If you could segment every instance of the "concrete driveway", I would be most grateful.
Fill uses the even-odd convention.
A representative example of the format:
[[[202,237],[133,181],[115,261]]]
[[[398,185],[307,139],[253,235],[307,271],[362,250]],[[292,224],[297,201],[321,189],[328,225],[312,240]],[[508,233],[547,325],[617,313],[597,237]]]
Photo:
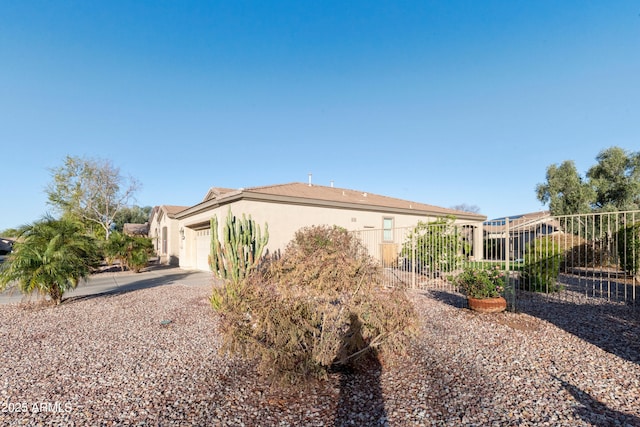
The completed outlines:
[[[211,287],[214,283],[213,273],[196,270],[185,270],[177,267],[153,266],[140,273],[113,271],[94,274],[86,281],[81,282],[76,289],[63,295],[63,303],[65,299],[106,294],[114,294],[176,283],[192,286],[204,286]],[[43,298],[36,294],[28,296],[23,295],[16,290],[0,293],[0,304],[7,304],[25,302],[34,302]]]

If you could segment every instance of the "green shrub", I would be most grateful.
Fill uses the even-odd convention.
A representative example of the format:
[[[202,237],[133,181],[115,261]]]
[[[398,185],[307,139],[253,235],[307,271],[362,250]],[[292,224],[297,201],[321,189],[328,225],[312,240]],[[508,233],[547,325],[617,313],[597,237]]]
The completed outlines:
[[[505,291],[506,277],[504,271],[498,266],[494,266],[490,268],[481,268],[467,267],[460,273],[456,276],[449,279],[454,285],[459,286],[468,297],[481,299],[486,298],[494,298],[502,296]]]
[[[380,289],[381,273],[376,262],[367,255],[366,251],[352,234],[339,227],[316,226],[299,230],[280,259],[274,260],[265,268],[255,271],[243,282],[236,284],[229,282],[230,290],[217,292],[216,302],[221,318],[221,328],[225,349],[256,361],[260,371],[273,379],[289,383],[325,377],[331,367],[343,365],[357,366],[369,356],[381,353],[387,362],[392,362],[394,356],[402,354],[415,325],[415,312],[402,290],[385,291]]]
[[[112,232],[104,246],[104,252],[109,261],[118,260],[120,263],[121,270],[128,269],[137,273],[141,271],[148,263],[149,258],[153,251],[153,244],[151,239],[137,236],[131,236],[118,232]]]
[[[452,218],[443,219],[430,222],[418,222],[417,226],[409,233],[403,245],[401,255],[416,262],[416,269],[420,272],[450,272],[456,270],[461,260],[465,247],[462,236]],[[466,244],[467,253],[470,249]]]
[[[619,260],[621,269],[632,276],[638,276],[640,273],[640,222],[638,222],[629,226],[621,228],[617,235]]]
[[[137,273],[147,266],[151,255],[153,252],[153,243],[149,238],[134,236],[130,245],[130,249],[127,253],[126,264],[129,269]]]
[[[543,236],[531,241],[527,247],[524,259],[524,265],[521,274],[522,281],[520,287],[528,291],[543,292],[554,292],[559,291],[563,288],[557,281],[563,257],[564,250],[562,245],[557,239],[552,236]]]

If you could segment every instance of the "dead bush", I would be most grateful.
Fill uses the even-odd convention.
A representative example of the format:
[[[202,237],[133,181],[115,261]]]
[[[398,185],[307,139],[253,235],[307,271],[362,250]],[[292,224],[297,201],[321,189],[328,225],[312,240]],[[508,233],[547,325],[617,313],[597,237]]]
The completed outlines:
[[[562,255],[561,270],[566,271],[574,268],[589,267],[593,268],[604,267],[611,267],[616,265],[615,255],[612,250],[614,246],[613,242],[609,239],[603,239],[595,241],[590,241],[579,236],[562,233],[559,233],[550,235],[550,241],[562,249]]]
[[[272,262],[268,267],[254,273],[231,293],[236,297],[223,299],[220,308],[225,349],[257,361],[259,370],[273,379],[290,383],[312,378],[323,378],[332,366],[349,365],[355,368],[368,357],[380,355],[387,365],[404,353],[407,343],[415,329],[416,317],[412,306],[402,290],[382,290],[379,267],[353,235],[338,227],[316,226],[298,231],[281,258]]]

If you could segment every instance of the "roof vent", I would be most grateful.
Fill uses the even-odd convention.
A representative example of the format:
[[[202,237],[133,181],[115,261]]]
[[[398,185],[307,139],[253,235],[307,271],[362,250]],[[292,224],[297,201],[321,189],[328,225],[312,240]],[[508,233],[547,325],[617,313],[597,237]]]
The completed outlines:
[[[367,197],[367,193],[365,193],[367,192],[363,193],[363,197]]]
[[[312,185],[312,173],[309,173],[308,176],[308,186],[311,187]]]

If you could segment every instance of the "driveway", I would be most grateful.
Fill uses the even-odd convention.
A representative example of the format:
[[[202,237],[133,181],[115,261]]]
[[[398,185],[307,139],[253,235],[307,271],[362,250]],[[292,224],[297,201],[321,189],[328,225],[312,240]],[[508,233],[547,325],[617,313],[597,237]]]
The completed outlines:
[[[63,303],[65,299],[93,296],[104,294],[114,294],[177,283],[189,286],[213,286],[214,280],[211,273],[197,270],[185,270],[177,267],[153,266],[140,273],[113,271],[98,273],[93,275],[86,281],[81,282],[75,290],[67,292],[63,295]],[[20,303],[29,301],[34,302],[42,298],[37,294],[25,296],[16,290],[0,293],[0,304]]]

